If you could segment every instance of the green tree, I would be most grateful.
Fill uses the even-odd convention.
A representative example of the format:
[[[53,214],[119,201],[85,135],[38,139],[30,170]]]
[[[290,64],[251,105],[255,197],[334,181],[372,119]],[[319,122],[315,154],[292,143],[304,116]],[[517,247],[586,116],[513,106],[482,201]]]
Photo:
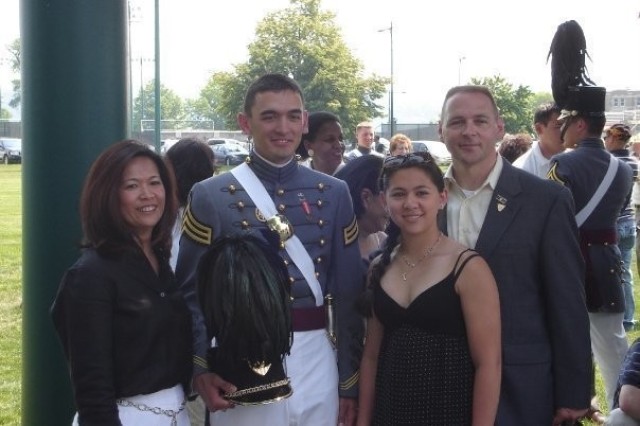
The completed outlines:
[[[499,75],[487,78],[472,78],[470,83],[488,87],[494,95],[497,104],[505,123],[505,131],[512,134],[523,132],[533,134],[533,117],[535,96],[528,86],[521,85],[516,88],[504,78]]]
[[[19,76],[21,68],[21,42],[19,38],[5,47],[11,56],[9,60],[12,72]],[[9,102],[9,106],[13,108],[18,108],[21,102],[21,81],[19,77],[11,80],[13,94]]]
[[[540,106],[547,103],[553,103],[554,101],[553,97],[551,93],[552,92],[535,92],[532,99],[532,105],[535,113],[535,109]]]
[[[155,84],[153,80],[145,85],[141,92],[133,101],[133,118],[132,129],[135,131],[141,131],[141,120],[153,120],[155,117]],[[184,120],[184,115],[183,100],[174,92],[161,84],[160,87],[160,98],[161,120]]]
[[[236,128],[236,115],[242,108],[243,99],[247,86],[257,77],[267,72],[281,72],[294,78],[302,87],[307,111],[328,110],[340,116],[346,136],[351,137],[358,122],[383,116],[383,107],[376,103],[386,92],[387,78],[376,76],[365,77],[363,63],[354,57],[343,40],[341,32],[335,23],[335,13],[320,10],[320,0],[290,0],[290,6],[266,16],[257,26],[255,40],[248,46],[249,58],[247,62],[235,66],[233,71],[214,73],[201,94],[212,109],[224,119],[227,126]]]
[[[0,111],[0,119],[9,119],[11,118],[11,114],[10,111],[4,108],[1,108]]]

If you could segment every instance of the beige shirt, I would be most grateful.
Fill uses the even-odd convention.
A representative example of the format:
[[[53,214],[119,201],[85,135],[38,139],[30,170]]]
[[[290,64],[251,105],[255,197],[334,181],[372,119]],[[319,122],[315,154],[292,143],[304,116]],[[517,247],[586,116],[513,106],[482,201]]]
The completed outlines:
[[[483,184],[476,191],[467,191],[462,189],[456,181],[453,175],[452,167],[450,167],[445,174],[445,180],[448,191],[447,216],[447,228],[448,236],[468,247],[475,248],[491,199],[503,167],[503,159],[498,155],[497,160],[492,170]]]

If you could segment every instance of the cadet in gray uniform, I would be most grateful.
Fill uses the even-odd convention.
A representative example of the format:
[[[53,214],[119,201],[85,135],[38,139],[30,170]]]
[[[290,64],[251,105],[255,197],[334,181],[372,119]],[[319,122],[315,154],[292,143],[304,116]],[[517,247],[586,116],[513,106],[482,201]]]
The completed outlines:
[[[621,277],[621,255],[617,244],[616,223],[632,184],[632,172],[630,167],[606,151],[601,136],[606,120],[604,111],[606,88],[596,86],[584,74],[584,56],[581,64],[567,64],[573,49],[584,55],[586,51],[582,30],[575,21],[568,21],[560,26],[552,44],[553,63],[552,68],[560,74],[552,74],[553,95],[557,104],[562,110],[558,120],[562,122],[561,135],[565,147],[574,149],[552,157],[548,178],[563,184],[571,190],[574,200],[583,256],[586,264],[586,300],[589,313],[592,351],[604,379],[607,402],[611,408],[619,370],[628,348],[625,332],[623,326],[624,299]],[[582,40],[584,44],[566,46],[564,36],[569,40]],[[569,69],[577,71],[578,75],[566,76],[560,71]],[[564,50],[553,49],[564,45]]]
[[[351,425],[355,420],[359,361],[362,348],[363,322],[355,310],[354,303],[362,291],[364,273],[357,242],[358,229],[348,189],[344,182],[298,164],[294,155],[306,126],[307,114],[304,110],[302,93],[297,83],[284,75],[268,74],[261,77],[250,86],[245,99],[244,111],[238,118],[241,129],[253,138],[254,148],[247,164],[265,188],[279,214],[287,218],[311,259],[323,295],[332,294],[336,315],[337,359],[326,331],[327,319],[324,306],[318,306],[311,287],[285,249],[279,251],[289,270],[291,285],[294,340],[290,356],[286,357],[287,374],[291,380],[293,395],[286,400],[267,405],[234,407],[222,396],[235,390],[231,379],[225,380],[208,370],[205,353],[209,347],[195,291],[196,268],[200,257],[217,237],[245,233],[259,234],[258,229],[267,227],[268,216],[259,210],[233,173],[225,173],[197,184],[193,187],[184,220],[176,273],[194,318],[194,385],[213,414],[211,418],[214,425],[271,424],[306,424],[335,426],[338,422]]]

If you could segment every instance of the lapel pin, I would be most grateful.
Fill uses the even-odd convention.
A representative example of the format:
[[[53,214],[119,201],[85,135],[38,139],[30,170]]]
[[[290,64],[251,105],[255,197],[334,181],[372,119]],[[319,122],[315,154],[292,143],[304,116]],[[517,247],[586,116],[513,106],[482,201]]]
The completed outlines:
[[[503,211],[506,206],[507,200],[506,198],[500,195],[496,195],[497,207],[498,212],[499,212]]]

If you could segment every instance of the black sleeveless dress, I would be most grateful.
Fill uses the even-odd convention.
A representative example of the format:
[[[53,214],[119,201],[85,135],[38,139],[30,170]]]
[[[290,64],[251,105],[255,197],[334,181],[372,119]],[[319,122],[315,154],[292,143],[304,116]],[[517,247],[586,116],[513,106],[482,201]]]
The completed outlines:
[[[479,255],[475,252],[461,261],[466,249],[458,258],[452,272],[441,281],[424,291],[406,308],[401,307],[382,289],[379,282],[374,283],[373,310],[385,328],[377,368],[373,425],[471,425],[474,369],[469,352],[463,315],[460,300],[454,288],[456,280],[468,260]]]

